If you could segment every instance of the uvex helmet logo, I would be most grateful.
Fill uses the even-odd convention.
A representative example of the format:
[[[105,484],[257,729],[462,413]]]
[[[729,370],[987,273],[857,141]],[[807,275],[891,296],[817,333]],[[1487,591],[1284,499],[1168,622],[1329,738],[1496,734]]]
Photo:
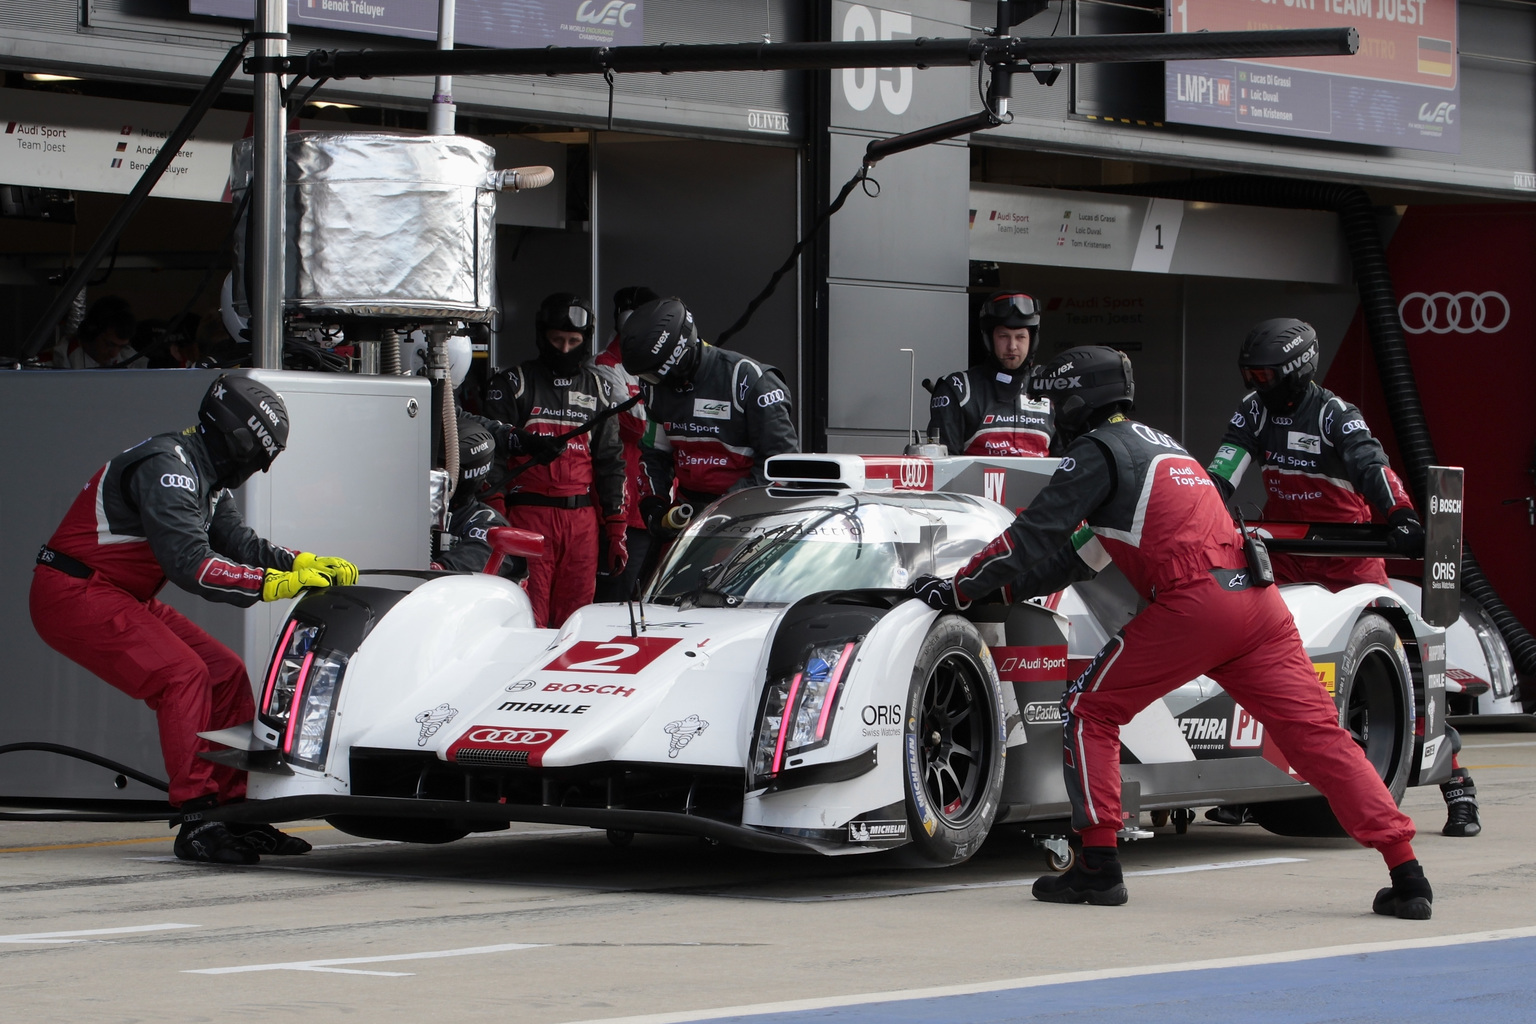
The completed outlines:
[[[1074,389],[1082,387],[1080,374],[1071,376],[1058,376],[1037,378],[1035,385],[1038,390],[1045,391]]]
[[[539,745],[548,743],[555,737],[551,730],[541,729],[477,726],[464,735],[463,741],[473,743],[516,744]]]
[[[247,425],[261,442],[263,448],[269,456],[275,458],[281,449],[257,416],[253,414],[249,417]]]
[[[599,7],[595,6],[592,0],[585,0],[577,7],[576,21],[589,24],[619,25],[623,27],[632,27],[631,14],[638,7],[638,3],[621,0],[611,0]]]

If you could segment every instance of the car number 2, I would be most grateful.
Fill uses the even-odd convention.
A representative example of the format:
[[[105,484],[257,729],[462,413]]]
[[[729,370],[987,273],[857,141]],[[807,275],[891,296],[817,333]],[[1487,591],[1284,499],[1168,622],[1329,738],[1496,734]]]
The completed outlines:
[[[543,667],[547,671],[609,673],[619,675],[636,675],[668,649],[679,642],[678,638],[616,637],[607,642],[581,641]]]

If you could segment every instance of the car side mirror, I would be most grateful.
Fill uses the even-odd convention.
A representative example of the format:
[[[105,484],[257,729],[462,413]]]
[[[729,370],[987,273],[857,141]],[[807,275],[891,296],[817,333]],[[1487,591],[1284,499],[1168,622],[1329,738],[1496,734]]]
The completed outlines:
[[[511,555],[529,558],[542,558],[545,552],[545,539],[542,534],[509,526],[491,527],[487,532],[487,541],[493,552],[482,571],[495,576],[499,571],[505,557]]]

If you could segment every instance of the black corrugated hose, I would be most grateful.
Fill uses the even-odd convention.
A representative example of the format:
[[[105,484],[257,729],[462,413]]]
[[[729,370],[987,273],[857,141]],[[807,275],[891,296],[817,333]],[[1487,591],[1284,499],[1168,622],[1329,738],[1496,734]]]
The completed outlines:
[[[1251,176],[1235,176],[1226,178],[1129,186],[1103,190],[1216,203],[1327,210],[1338,214],[1352,262],[1367,331],[1378,368],[1386,403],[1417,506],[1426,507],[1426,467],[1437,463],[1399,318],[1397,301],[1374,208],[1365,190],[1360,186]],[[1536,681],[1536,640],[1505,605],[1481,569],[1469,546],[1463,545],[1462,589],[1482,606],[1505,638],[1521,677]],[[1529,707],[1536,695],[1524,693],[1533,683],[1522,688],[1522,698]]]

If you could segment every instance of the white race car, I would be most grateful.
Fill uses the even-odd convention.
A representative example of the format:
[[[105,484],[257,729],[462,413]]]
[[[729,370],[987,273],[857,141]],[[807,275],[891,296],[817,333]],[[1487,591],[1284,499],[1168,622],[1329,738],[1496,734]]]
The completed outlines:
[[[233,748],[210,756],[251,770],[248,802],[221,809],[224,816],[273,822],[320,816],[354,835],[436,843],[520,821],[576,824],[625,833],[695,834],[742,847],[839,855],[895,848],[914,863],[956,864],[974,853],[994,826],[1009,823],[1060,836],[1070,811],[1062,775],[1059,701],[1069,680],[1136,608],[1136,596],[1114,568],[1047,600],[1010,606],[977,604],[965,615],[940,615],[902,592],[919,573],[951,574],[1000,531],[1049,478],[1056,460],[789,455],[769,460],[773,486],[733,493],[700,512],[671,548],[637,604],[591,604],[556,630],[535,628],[524,591],[496,575],[435,573],[307,594],[281,629],[251,729],[207,734]],[[1446,778],[1444,632],[1425,624],[1393,590],[1369,585],[1334,594],[1313,586],[1285,592],[1323,684],[1337,697],[1343,719],[1393,792]],[[1291,772],[1260,724],[1204,676],[1150,706],[1123,730],[1126,812],[1133,827],[1141,810],[1175,811],[1187,822],[1190,806],[1251,804],[1262,825],[1289,833],[1326,833],[1337,827],[1313,789]],[[507,528],[493,532],[498,550],[538,557],[539,537]],[[1060,867],[1067,845],[1051,841]]]

